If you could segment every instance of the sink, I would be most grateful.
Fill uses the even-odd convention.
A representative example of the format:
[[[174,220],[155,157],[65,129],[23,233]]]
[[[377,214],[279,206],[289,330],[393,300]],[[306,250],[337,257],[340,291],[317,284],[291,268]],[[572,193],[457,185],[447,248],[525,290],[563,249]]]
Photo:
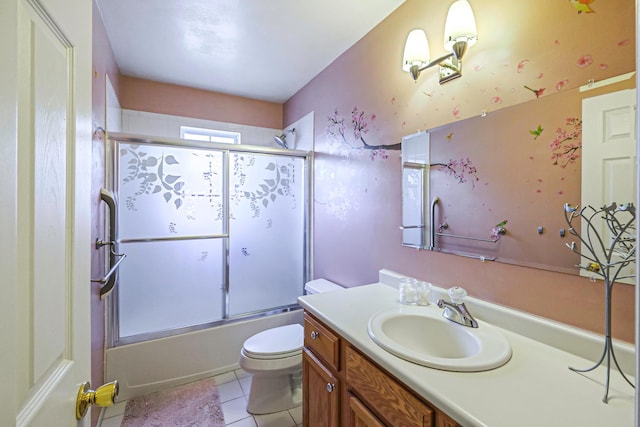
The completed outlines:
[[[504,335],[490,325],[480,322],[479,328],[472,328],[460,325],[445,319],[441,316],[442,311],[433,307],[402,306],[401,308],[381,312],[371,317],[368,324],[368,332],[373,341],[386,351],[405,360],[424,366],[448,371],[469,372],[485,371],[499,367],[508,362],[511,356],[511,346]]]

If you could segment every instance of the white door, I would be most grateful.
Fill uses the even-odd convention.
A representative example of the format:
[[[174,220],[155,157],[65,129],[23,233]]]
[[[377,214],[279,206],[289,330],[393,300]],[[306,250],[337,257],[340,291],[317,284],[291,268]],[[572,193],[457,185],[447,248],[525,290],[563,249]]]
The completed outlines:
[[[91,40],[92,0],[1,0],[0,5],[0,190],[0,421],[1,426],[65,426],[88,425],[87,421],[76,422],[75,403],[80,385],[90,378],[90,336],[89,313],[90,259],[91,77]]]
[[[620,204],[631,202],[636,204],[636,124],[635,120],[636,92],[634,88],[584,99],[582,106],[583,122],[582,147],[583,151],[582,168],[582,206],[592,206],[597,209],[613,202]],[[609,237],[604,220],[600,222],[599,235]],[[629,268],[622,275],[635,275],[635,266]],[[635,283],[635,279],[628,279],[625,283]],[[582,229],[587,228],[583,222]]]

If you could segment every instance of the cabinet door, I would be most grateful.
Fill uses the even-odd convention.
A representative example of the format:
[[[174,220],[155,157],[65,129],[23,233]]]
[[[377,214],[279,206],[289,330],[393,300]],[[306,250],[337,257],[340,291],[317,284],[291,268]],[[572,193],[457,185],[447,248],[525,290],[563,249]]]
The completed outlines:
[[[353,395],[349,395],[349,427],[385,427],[383,423],[379,421],[371,411],[367,408]]]
[[[354,390],[357,395],[389,425],[393,426],[422,427],[434,427],[434,410],[423,403],[404,387],[351,347],[346,346],[346,381],[350,390]]]
[[[305,427],[339,427],[339,418],[340,386],[339,381],[330,370],[325,367],[309,350],[305,348],[303,354],[303,419]]]

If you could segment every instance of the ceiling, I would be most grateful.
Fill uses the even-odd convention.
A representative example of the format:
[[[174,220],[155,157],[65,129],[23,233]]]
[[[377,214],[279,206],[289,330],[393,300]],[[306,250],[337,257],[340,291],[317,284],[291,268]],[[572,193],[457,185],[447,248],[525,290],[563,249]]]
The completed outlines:
[[[97,0],[98,4],[121,74],[151,80],[274,102],[283,103],[405,1],[403,0],[148,0],[143,1],[121,0]]]

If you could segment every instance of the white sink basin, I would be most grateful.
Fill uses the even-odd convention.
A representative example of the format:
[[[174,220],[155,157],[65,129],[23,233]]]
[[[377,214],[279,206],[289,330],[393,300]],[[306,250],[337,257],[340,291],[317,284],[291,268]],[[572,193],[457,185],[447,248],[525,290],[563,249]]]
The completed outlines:
[[[479,328],[471,328],[454,323],[441,317],[442,310],[432,307],[421,307],[404,306],[400,308],[382,312],[371,317],[368,326],[368,332],[373,341],[385,350],[403,359],[423,366],[450,371],[469,372],[485,371],[499,367],[508,362],[512,354],[510,344],[504,335],[491,326],[481,322]]]

